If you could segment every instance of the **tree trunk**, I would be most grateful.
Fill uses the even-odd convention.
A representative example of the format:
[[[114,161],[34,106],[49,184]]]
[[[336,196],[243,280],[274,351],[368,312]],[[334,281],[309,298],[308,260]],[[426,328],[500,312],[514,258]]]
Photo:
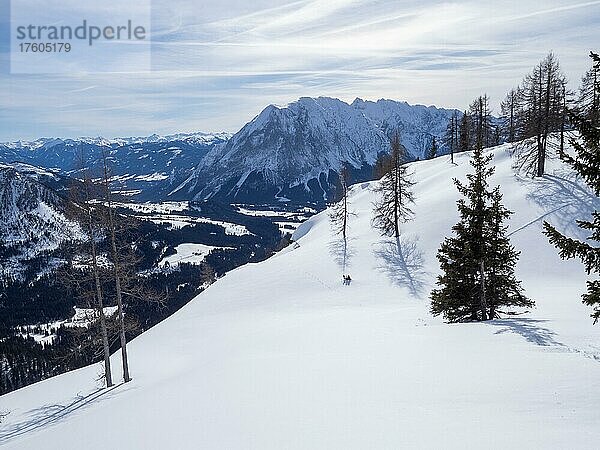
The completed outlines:
[[[598,79],[598,69],[595,62],[594,67],[594,77],[592,93],[593,94],[592,103],[592,108],[591,121],[593,126],[598,126],[598,119],[600,107],[600,87]]]
[[[560,155],[564,155],[564,141],[566,121],[566,92],[565,81],[563,81],[562,86],[562,97],[561,120],[560,144]]]
[[[482,258],[480,261],[480,298],[481,316],[481,320],[484,321],[488,320],[487,307],[486,291],[485,282],[485,266],[484,261]]]
[[[98,268],[97,259],[96,248],[94,240],[91,213],[88,208],[89,222],[90,244],[92,255],[92,261],[94,276],[96,290],[97,306],[99,317],[103,347],[104,363],[106,387],[111,387],[113,384],[110,357],[110,349],[106,322],[106,318],[104,313],[103,298]]]
[[[106,387],[111,387],[113,384],[110,357],[110,350],[106,320],[104,312],[102,288],[100,281],[97,254],[96,245],[94,237],[92,214],[91,208],[89,204],[90,196],[89,188],[88,184],[89,180],[86,175],[85,184],[85,205],[87,212],[90,251],[92,259],[92,267],[94,278],[96,293],[96,305],[99,318],[101,332],[101,336],[103,348],[104,366],[104,375],[106,383]]]
[[[538,177],[544,176],[545,170],[545,163],[547,152],[547,144],[549,132],[550,116],[551,90],[552,84],[553,70],[550,64],[548,68],[545,97],[544,113],[543,117],[544,123],[542,139],[543,144],[539,155],[538,166]]]
[[[400,198],[400,194],[399,190],[400,190],[399,183],[400,181],[399,168],[400,167],[396,166],[395,170],[394,191],[395,189],[394,195],[395,193],[394,204],[394,227],[395,237],[398,238],[400,233],[399,232],[399,218]]]
[[[123,379],[125,383],[131,380],[129,372],[126,344],[122,296],[120,278],[120,270],[119,259],[116,246],[116,239],[115,226],[112,206],[109,180],[108,175],[108,169],[105,156],[104,158],[104,176],[109,222],[109,226],[111,242],[111,249],[113,258],[113,262],[115,282],[115,290],[117,302],[117,311],[120,328],[119,333],[121,347],[123,370]]]

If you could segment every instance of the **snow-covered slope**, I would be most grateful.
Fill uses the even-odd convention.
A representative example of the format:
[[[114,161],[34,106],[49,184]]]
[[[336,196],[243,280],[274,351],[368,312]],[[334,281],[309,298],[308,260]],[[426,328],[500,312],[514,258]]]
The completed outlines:
[[[433,135],[440,142],[449,120],[456,111],[387,100],[373,102],[356,99],[351,105],[334,98],[323,97],[315,98],[303,97],[285,107],[269,106],[231,138],[225,145],[213,148],[201,162],[193,175],[171,195],[177,198],[201,198],[216,197],[239,202],[271,202],[281,199],[322,202],[330,198],[333,193],[341,165],[348,164],[355,180],[371,179],[373,166],[379,154],[389,150],[389,138],[396,130],[400,130],[402,142],[412,158],[422,158],[430,146]]]
[[[515,176],[505,146],[494,150],[497,172],[492,182],[501,183],[506,205],[515,212],[510,221],[511,240],[522,253],[517,272],[536,307],[525,315],[489,322],[449,325],[429,314],[428,294],[439,271],[435,251],[456,220],[454,176],[462,179],[470,170],[467,153],[456,156],[456,167],[445,157],[412,164],[417,202],[414,221],[404,225],[400,250],[371,229],[372,183],[356,184],[352,190],[351,248],[350,269],[352,285],[342,286],[335,236],[331,235],[326,211],[313,217],[295,232],[297,242],[263,263],[245,266],[229,273],[171,317],[130,343],[132,382],[112,390],[94,392],[99,366],[92,366],[33,385],[0,398],[0,410],[11,411],[0,427],[0,443],[11,449],[118,449],[336,449],[477,448],[596,449],[600,436],[600,326],[593,326],[587,309],[579,300],[587,279],[579,262],[562,262],[540,231],[543,219],[574,235],[580,236],[572,221],[598,207],[598,201],[571,172],[553,161],[548,176],[533,180]]]

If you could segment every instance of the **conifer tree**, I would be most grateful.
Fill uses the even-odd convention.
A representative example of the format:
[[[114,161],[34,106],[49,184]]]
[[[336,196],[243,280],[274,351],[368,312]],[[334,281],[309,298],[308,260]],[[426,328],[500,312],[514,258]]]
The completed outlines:
[[[348,189],[349,174],[345,165],[340,169],[339,178],[339,200],[333,207],[330,214],[330,218],[335,234],[341,234],[344,241],[348,240],[347,239],[348,224],[349,214]]]
[[[576,170],[591,188],[597,197],[600,197],[600,128],[593,125],[591,120],[574,113],[570,113],[570,119],[580,136],[580,140],[570,139],[576,155],[572,156],[563,153],[560,158]],[[592,214],[592,220],[576,220],[579,227],[590,232],[588,242],[584,242],[565,236],[547,222],[544,223],[545,233],[549,238],[550,242],[560,250],[559,255],[564,259],[578,258],[582,261],[588,274],[600,274],[600,210],[595,210]],[[594,308],[592,315],[595,324],[600,318],[600,280],[587,281],[587,291],[583,296],[583,302]]]
[[[375,163],[373,172],[374,178],[378,180],[380,179],[389,172],[392,162],[390,153],[381,153]]]
[[[486,260],[486,287],[489,311],[488,318],[492,319],[497,317],[499,307],[507,306],[526,307],[534,306],[532,302],[524,296],[520,281],[516,279],[514,269],[520,254],[511,244],[506,234],[508,227],[503,223],[512,213],[502,205],[502,195],[498,186],[492,191],[489,215],[489,222],[485,230]]]
[[[459,126],[459,139],[458,146],[459,152],[465,152],[471,150],[471,126],[470,124],[471,120],[469,115],[467,111],[464,111]]]
[[[492,141],[492,134],[491,112],[489,106],[489,97],[485,94],[484,94],[473,101],[470,106],[470,117],[469,132],[472,134],[470,140],[474,148],[480,147],[482,148],[490,146]]]
[[[566,102],[565,98],[569,93],[565,89],[566,79],[560,68],[557,58],[551,53],[543,59],[523,81],[520,87],[515,91],[518,97],[515,101],[519,108],[518,112],[515,138],[518,142],[514,147],[516,158],[515,167],[530,175],[539,177],[544,176],[546,161],[560,145],[552,141],[551,134],[555,132],[564,131]],[[506,102],[512,101],[507,98]]]
[[[518,130],[517,128],[519,121],[519,115],[520,111],[519,106],[520,96],[519,88],[512,88],[509,92],[501,104],[501,110],[506,141],[510,143],[517,141]]]
[[[487,180],[494,173],[494,168],[488,167],[493,155],[484,156],[480,146],[474,152],[471,162],[475,172],[467,175],[468,183],[464,184],[455,179],[456,187],[463,196],[457,203],[461,219],[453,228],[455,236],[445,239],[437,253],[443,273],[438,278],[439,288],[431,292],[431,312],[435,315],[442,315],[450,322],[486,320],[496,318],[500,306],[528,306],[532,303],[524,297],[519,283],[514,275],[514,268],[518,255],[506,237],[506,228],[503,223],[510,213],[502,206],[499,188],[491,191]]]
[[[107,388],[113,386],[110,356],[110,348],[108,332],[104,307],[103,293],[101,284],[95,233],[93,214],[93,210],[90,204],[90,188],[91,180],[87,172],[84,180],[85,200],[81,205],[87,217],[88,236],[88,240],[90,255],[90,263],[94,279],[96,310],[100,325],[100,329],[104,360],[104,376]]]
[[[444,141],[445,145],[449,148],[451,157],[451,162],[454,163],[454,154],[458,149],[459,145],[459,124],[458,113],[456,110],[448,123],[444,137]]]
[[[70,198],[73,202],[71,213],[76,217],[80,223],[85,224],[86,236],[86,245],[82,246],[82,251],[74,254],[69,269],[60,270],[60,279],[62,283],[78,292],[80,297],[89,305],[94,307],[94,313],[89,315],[88,320],[99,326],[90,327],[90,329],[98,329],[100,336],[96,339],[89,339],[88,335],[83,338],[95,346],[100,341],[104,360],[103,375],[107,387],[111,387],[113,383],[110,356],[110,340],[107,319],[104,309],[104,292],[101,267],[98,246],[98,241],[103,232],[99,209],[92,204],[93,192],[98,190],[99,186],[93,182],[88,163],[83,152],[80,147],[78,158],[78,165],[83,174],[83,180],[72,184],[70,190]],[[79,351],[84,345],[76,345]]]
[[[200,266],[200,279],[203,284],[208,286],[216,281],[216,275],[214,270],[212,266],[205,262],[202,262]]]
[[[438,152],[438,147],[435,136],[433,136],[432,139],[431,145],[428,151],[427,158],[428,159],[432,159],[436,157]]]
[[[407,156],[403,146],[401,145],[399,134],[397,133],[391,138],[391,151],[388,165],[377,187],[374,189],[380,196],[379,200],[374,203],[374,212],[373,225],[380,230],[383,235],[399,237],[400,233],[399,224],[410,219],[413,213],[410,206],[414,201],[414,196],[411,189],[414,184],[410,179],[405,163],[407,160]]]
[[[578,113],[590,121],[593,126],[600,127],[600,55],[594,52],[590,52],[590,57],[592,60],[592,66],[583,77],[577,102]]]

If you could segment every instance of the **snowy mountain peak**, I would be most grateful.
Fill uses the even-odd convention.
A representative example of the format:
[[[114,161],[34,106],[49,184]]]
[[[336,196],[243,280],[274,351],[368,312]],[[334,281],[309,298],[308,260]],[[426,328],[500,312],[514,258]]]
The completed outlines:
[[[343,164],[351,165],[355,181],[370,179],[372,168],[379,154],[388,151],[390,135],[397,130],[401,130],[403,143],[413,158],[422,158],[429,147],[433,137],[441,137],[451,116],[456,111],[386,100],[374,102],[357,99],[351,104],[329,97],[302,97],[284,107],[269,105],[223,145],[215,146],[188,180],[174,192],[175,196],[206,198],[214,197],[237,201],[270,202],[282,198],[323,202],[331,198],[337,181],[336,173]]]

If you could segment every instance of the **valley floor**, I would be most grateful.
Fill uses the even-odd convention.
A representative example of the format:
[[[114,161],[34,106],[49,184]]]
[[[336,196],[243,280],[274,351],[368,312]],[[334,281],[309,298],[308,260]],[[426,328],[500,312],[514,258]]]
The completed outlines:
[[[505,205],[515,212],[510,221],[513,243],[522,253],[517,273],[537,307],[526,314],[490,322],[450,325],[430,315],[428,295],[439,271],[435,252],[457,218],[453,177],[463,178],[470,170],[467,154],[458,155],[456,166],[445,157],[413,164],[416,200],[414,221],[404,225],[400,244],[381,238],[371,226],[372,185],[367,183],[353,187],[349,268],[353,284],[342,286],[339,246],[330,231],[327,212],[316,215],[297,229],[294,244],[262,263],[246,265],[229,273],[170,318],[130,342],[133,382],[95,393],[100,366],[92,366],[47,380],[1,397],[0,410],[11,412],[0,426],[0,446],[13,449],[318,449],[486,448],[595,449],[600,438],[600,325],[593,326],[589,310],[579,302],[586,280],[581,264],[561,261],[540,231],[543,219],[574,235],[579,232],[570,223],[599,204],[571,173],[555,162],[548,176],[534,181],[514,175],[505,146],[494,150],[497,173],[491,182],[502,184]],[[116,354],[113,363],[117,374],[119,361]]]

